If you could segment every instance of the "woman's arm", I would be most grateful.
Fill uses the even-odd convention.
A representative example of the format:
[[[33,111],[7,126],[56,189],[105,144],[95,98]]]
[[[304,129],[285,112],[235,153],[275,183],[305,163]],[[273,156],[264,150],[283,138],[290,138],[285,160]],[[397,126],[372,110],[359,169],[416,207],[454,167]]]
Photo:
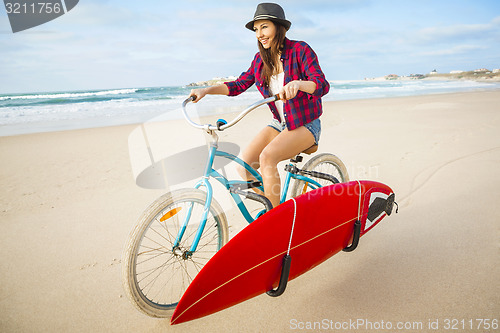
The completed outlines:
[[[229,90],[226,84],[219,84],[219,85],[196,89],[191,90],[190,97],[193,96],[195,97],[194,103],[196,103],[208,94],[215,95],[229,95]]]
[[[305,43],[302,44],[303,48],[301,54],[301,61],[307,80],[315,83],[316,87],[311,96],[320,97],[326,95],[329,91],[330,85],[321,69],[317,56],[310,46]]]

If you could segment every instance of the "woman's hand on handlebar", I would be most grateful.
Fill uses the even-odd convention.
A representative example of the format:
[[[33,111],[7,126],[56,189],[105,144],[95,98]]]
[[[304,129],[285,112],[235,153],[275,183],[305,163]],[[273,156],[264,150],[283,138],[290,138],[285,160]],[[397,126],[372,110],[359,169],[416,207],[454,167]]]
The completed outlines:
[[[311,94],[316,90],[316,82],[310,81],[294,80],[285,85],[280,92],[280,100],[284,101],[295,98],[299,90]]]
[[[192,89],[190,94],[189,97],[193,96],[195,98],[193,101],[193,103],[196,103],[202,99],[207,94],[206,90],[208,90],[205,88],[201,88],[197,89]]]
[[[292,99],[296,96],[300,88],[300,81],[295,80],[297,81],[292,81],[285,85],[282,89],[279,94],[280,96],[280,100],[284,101],[283,102],[287,100]]]

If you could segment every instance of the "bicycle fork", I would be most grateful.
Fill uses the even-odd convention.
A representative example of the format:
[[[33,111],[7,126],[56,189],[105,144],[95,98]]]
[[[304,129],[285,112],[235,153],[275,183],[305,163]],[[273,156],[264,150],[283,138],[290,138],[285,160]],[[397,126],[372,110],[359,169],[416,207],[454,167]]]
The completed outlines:
[[[189,259],[196,250],[206,225],[208,219],[208,215],[212,201],[213,195],[213,188],[208,180],[210,172],[212,168],[217,148],[217,143],[212,143],[210,146],[208,162],[207,163],[203,178],[195,185],[195,189],[202,187],[206,187],[206,198],[201,219],[192,244],[188,251],[182,251],[179,246],[188,225],[191,219],[194,203],[191,203],[188,208],[188,211],[177,236],[172,250],[175,254],[183,257],[184,260]]]
[[[192,255],[196,250],[200,240],[208,219],[208,214],[210,209],[211,195],[207,194],[207,199],[205,203],[200,223],[197,230],[195,237],[189,251],[181,253],[179,246],[191,218],[193,207],[194,209],[194,203],[190,204],[185,218],[174,243],[173,252],[178,255],[182,254],[186,259]]]

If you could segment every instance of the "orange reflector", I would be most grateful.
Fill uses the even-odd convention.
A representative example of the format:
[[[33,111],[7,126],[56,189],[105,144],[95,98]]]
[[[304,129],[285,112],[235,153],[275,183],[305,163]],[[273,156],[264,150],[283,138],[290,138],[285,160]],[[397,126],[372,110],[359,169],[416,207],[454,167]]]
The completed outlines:
[[[305,194],[307,191],[308,186],[308,182],[306,182],[302,191],[302,194]]]
[[[183,208],[179,207],[171,210],[161,217],[160,220],[162,222],[172,217],[178,213],[178,212]]]

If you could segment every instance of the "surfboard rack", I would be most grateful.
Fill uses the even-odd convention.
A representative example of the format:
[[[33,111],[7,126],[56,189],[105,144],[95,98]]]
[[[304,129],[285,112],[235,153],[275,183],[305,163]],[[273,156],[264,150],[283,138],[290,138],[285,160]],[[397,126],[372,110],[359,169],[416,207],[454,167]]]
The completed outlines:
[[[291,260],[291,256],[288,254],[286,254],[283,259],[282,269],[281,272],[279,284],[277,288],[266,292],[268,296],[275,297],[281,296],[284,292],[286,288],[288,280],[290,270]]]
[[[359,243],[360,233],[361,227],[361,223],[359,220],[355,220],[357,221],[354,224],[354,231],[353,240],[351,244],[343,249],[344,252],[350,252],[354,251],[357,247]]]

